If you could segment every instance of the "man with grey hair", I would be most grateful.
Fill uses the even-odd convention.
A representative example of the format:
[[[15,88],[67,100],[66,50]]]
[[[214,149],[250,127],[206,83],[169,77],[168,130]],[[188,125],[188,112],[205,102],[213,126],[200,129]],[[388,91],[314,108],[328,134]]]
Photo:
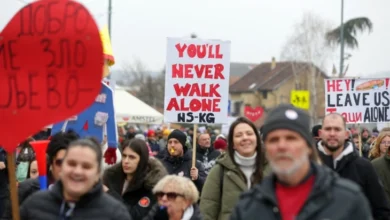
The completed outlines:
[[[207,133],[202,133],[197,137],[197,141],[196,156],[197,161],[201,162],[205,169],[206,174],[208,174],[212,167],[216,164],[216,160],[219,156],[221,154],[220,151],[214,149],[214,148],[211,143],[211,138],[209,134]]]
[[[310,130],[310,116],[305,112],[290,105],[281,105],[270,112],[266,119],[262,130],[266,156],[273,172],[271,176],[266,177],[261,184],[242,194],[241,198],[232,215],[230,220],[254,220],[260,219],[264,220],[283,219],[352,219],[371,220],[372,218],[367,200],[358,185],[348,180],[343,179],[326,167],[319,164],[318,155],[313,143],[313,139]]]

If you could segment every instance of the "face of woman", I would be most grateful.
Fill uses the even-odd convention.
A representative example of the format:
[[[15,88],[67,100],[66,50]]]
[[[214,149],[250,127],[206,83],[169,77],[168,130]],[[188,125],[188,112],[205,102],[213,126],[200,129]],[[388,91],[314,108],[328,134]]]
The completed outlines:
[[[37,178],[38,178],[39,174],[38,172],[37,161],[35,160],[31,162],[30,166],[29,175],[30,173],[30,178],[34,179]]]
[[[64,187],[64,191],[65,197],[69,197],[76,200],[78,199],[92,189],[94,185],[98,182],[99,178],[99,171],[98,167],[97,156],[95,152],[91,149],[87,147],[77,146],[69,149],[65,158],[62,164],[61,175],[61,179]]]
[[[177,191],[177,187],[175,187],[171,184],[167,184],[164,188],[162,192],[155,193],[158,200],[158,204],[161,206],[166,206],[167,210],[169,216],[175,216],[180,215],[183,211],[184,210],[189,207],[190,203],[189,201],[185,199],[182,193]]]
[[[140,156],[129,147],[127,147],[123,150],[122,155],[122,164],[123,172],[128,175],[131,174],[135,173],[136,170],[138,166],[140,160]]]
[[[380,143],[380,153],[382,154],[386,154],[388,147],[389,149],[390,143],[390,138],[389,136],[385,136],[387,137],[384,137]]]
[[[256,151],[257,143],[257,138],[255,132],[252,128],[252,127],[245,123],[240,123],[234,128],[233,135],[233,148],[241,155],[245,157],[250,157],[254,155]]]

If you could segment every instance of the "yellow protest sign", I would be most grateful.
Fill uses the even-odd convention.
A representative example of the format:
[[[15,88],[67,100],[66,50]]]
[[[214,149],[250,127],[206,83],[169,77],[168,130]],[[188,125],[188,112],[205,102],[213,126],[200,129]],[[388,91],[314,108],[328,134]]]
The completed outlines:
[[[290,97],[290,103],[296,107],[299,108],[307,110],[311,109],[310,108],[310,92],[307,90],[291,90]]]

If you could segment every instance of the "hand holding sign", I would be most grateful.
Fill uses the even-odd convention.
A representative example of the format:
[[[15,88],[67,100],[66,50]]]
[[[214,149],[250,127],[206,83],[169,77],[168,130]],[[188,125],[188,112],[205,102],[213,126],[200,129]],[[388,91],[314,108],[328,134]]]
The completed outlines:
[[[35,1],[21,9],[10,21],[0,35],[0,95],[0,122],[1,145],[9,152],[13,151],[19,142],[48,124],[54,123],[65,119],[80,112],[90,105],[95,99],[100,90],[103,60],[103,51],[98,28],[92,16],[84,6],[74,1],[68,0],[56,1],[42,0]]]

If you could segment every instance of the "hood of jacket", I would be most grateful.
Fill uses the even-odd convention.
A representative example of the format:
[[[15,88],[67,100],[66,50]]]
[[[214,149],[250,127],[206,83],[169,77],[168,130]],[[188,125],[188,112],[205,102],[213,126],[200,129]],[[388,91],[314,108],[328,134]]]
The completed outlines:
[[[342,170],[343,167],[351,161],[359,157],[358,153],[356,151],[351,141],[346,141],[344,145],[344,149],[340,155],[336,158],[333,158],[333,156],[328,154],[325,150],[325,148],[322,143],[322,141],[318,142],[317,147],[320,156],[322,160],[327,166],[332,168],[337,171]]]
[[[135,190],[141,187],[143,187],[146,189],[151,190],[157,183],[162,178],[166,175],[168,174],[165,168],[161,162],[157,159],[152,157],[149,157],[147,172],[145,174],[144,178],[136,180],[135,184],[134,185],[128,187]],[[115,181],[111,181],[112,185],[116,185],[117,191],[118,189],[120,193],[121,192],[126,176],[123,172],[122,164],[118,163],[111,167],[106,170],[107,179]]]
[[[233,160],[230,156],[228,152],[224,152],[218,157],[216,163],[221,165],[222,166],[226,169],[230,170],[234,170],[239,171],[239,169],[237,165],[235,164]]]

